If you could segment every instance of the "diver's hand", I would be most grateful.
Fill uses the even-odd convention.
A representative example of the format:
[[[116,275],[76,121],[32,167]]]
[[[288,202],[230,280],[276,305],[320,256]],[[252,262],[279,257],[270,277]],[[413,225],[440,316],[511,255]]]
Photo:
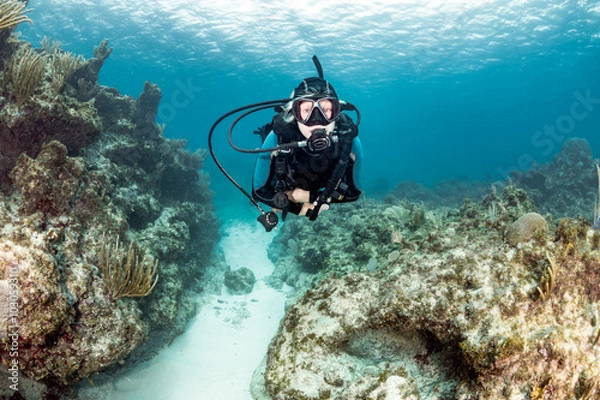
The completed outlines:
[[[293,190],[285,192],[287,196],[290,201],[297,203],[308,203],[310,200],[310,192],[306,190],[300,188],[296,188]]]
[[[300,212],[298,215],[302,216],[306,216],[307,212],[310,210],[314,210],[315,207],[313,203],[304,203]],[[328,210],[331,207],[327,204],[322,204],[320,208],[319,207],[318,215],[319,215],[324,211]]]
[[[350,140],[352,140],[358,136],[358,126],[354,124],[353,120],[346,114],[342,113],[339,118],[339,119],[336,123],[336,132],[340,138]]]

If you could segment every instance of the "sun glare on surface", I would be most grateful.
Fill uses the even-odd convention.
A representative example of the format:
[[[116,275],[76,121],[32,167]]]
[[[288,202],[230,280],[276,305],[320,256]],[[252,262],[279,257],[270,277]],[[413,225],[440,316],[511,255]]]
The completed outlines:
[[[376,0],[370,3],[359,0],[336,0],[332,1],[312,0],[300,2],[296,0],[285,0],[273,3],[257,0],[215,0],[198,3],[193,1],[185,1],[190,9],[202,9],[222,12],[231,15],[242,15],[246,18],[261,15],[271,15],[276,19],[286,14],[295,14],[310,21],[335,18],[334,12],[338,12],[345,16],[349,10],[371,15],[383,12],[395,11],[411,13],[416,16],[425,14],[440,13],[453,13],[465,11],[494,3],[506,3],[508,1],[490,0]],[[302,24],[303,20],[298,20],[298,24]]]

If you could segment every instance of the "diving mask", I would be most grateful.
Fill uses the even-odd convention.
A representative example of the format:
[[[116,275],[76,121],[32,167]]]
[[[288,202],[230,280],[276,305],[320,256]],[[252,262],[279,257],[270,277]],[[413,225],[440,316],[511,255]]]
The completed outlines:
[[[292,112],[296,120],[301,124],[308,126],[322,125],[323,126],[328,125],[333,122],[341,114],[341,106],[339,100],[334,97],[327,97],[315,99],[308,97],[302,97],[295,100],[292,105]]]

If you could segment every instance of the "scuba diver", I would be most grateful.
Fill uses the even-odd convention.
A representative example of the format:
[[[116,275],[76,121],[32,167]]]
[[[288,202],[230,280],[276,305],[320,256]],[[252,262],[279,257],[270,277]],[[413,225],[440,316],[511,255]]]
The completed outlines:
[[[260,154],[256,162],[253,180],[253,196],[256,200],[282,212],[284,217],[287,212],[315,219],[319,212],[328,208],[330,203],[356,201],[361,193],[355,182],[354,171],[359,169],[362,158],[362,147],[357,136],[358,128],[349,116],[341,112],[341,106],[338,96],[329,82],[319,77],[305,78],[293,92],[290,100],[274,118],[271,124],[271,131],[264,140],[263,149],[281,144],[306,140],[306,146],[293,149]],[[319,198],[324,192],[333,177],[334,189],[324,201],[318,202]],[[344,167],[340,176],[333,176],[339,162]]]
[[[218,167],[225,175],[262,213],[258,218],[268,232],[277,226],[278,220],[277,213],[281,213],[283,220],[289,212],[315,220],[321,211],[328,209],[332,203],[357,201],[361,194],[358,184],[362,165],[363,153],[358,133],[360,114],[355,106],[340,99],[331,84],[323,78],[323,72],[317,57],[312,56],[319,77],[305,78],[294,90],[289,98],[258,103],[236,109],[224,115],[215,122],[209,133],[209,150]],[[229,143],[235,150],[246,153],[258,153],[252,181],[252,196],[248,193],[228,174],[217,160],[212,147],[212,135],[217,125],[228,116],[250,109],[231,124],[229,131]],[[232,141],[232,132],[238,121],[249,114],[272,107],[277,113],[268,124],[255,131],[263,141],[261,149],[248,150],[237,147]],[[354,111],[357,115],[356,123],[344,111]],[[266,213],[258,202],[271,206],[272,210]]]

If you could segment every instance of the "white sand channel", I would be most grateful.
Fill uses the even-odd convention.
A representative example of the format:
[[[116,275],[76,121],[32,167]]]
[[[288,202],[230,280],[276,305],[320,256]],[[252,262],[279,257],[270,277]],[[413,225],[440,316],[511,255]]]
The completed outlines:
[[[175,340],[172,345],[156,357],[115,382],[108,398],[112,400],[165,399],[234,400],[250,400],[250,383],[253,373],[265,355],[269,343],[276,332],[284,311],[285,293],[266,286],[262,279],[272,273],[273,265],[267,256],[267,248],[275,233],[266,233],[260,225],[255,223],[236,223],[227,228],[227,235],[220,242],[228,264],[232,270],[244,267],[250,268],[258,279],[250,295],[229,295],[223,287],[222,294],[211,298],[202,308],[196,318],[192,320],[187,331]]]

